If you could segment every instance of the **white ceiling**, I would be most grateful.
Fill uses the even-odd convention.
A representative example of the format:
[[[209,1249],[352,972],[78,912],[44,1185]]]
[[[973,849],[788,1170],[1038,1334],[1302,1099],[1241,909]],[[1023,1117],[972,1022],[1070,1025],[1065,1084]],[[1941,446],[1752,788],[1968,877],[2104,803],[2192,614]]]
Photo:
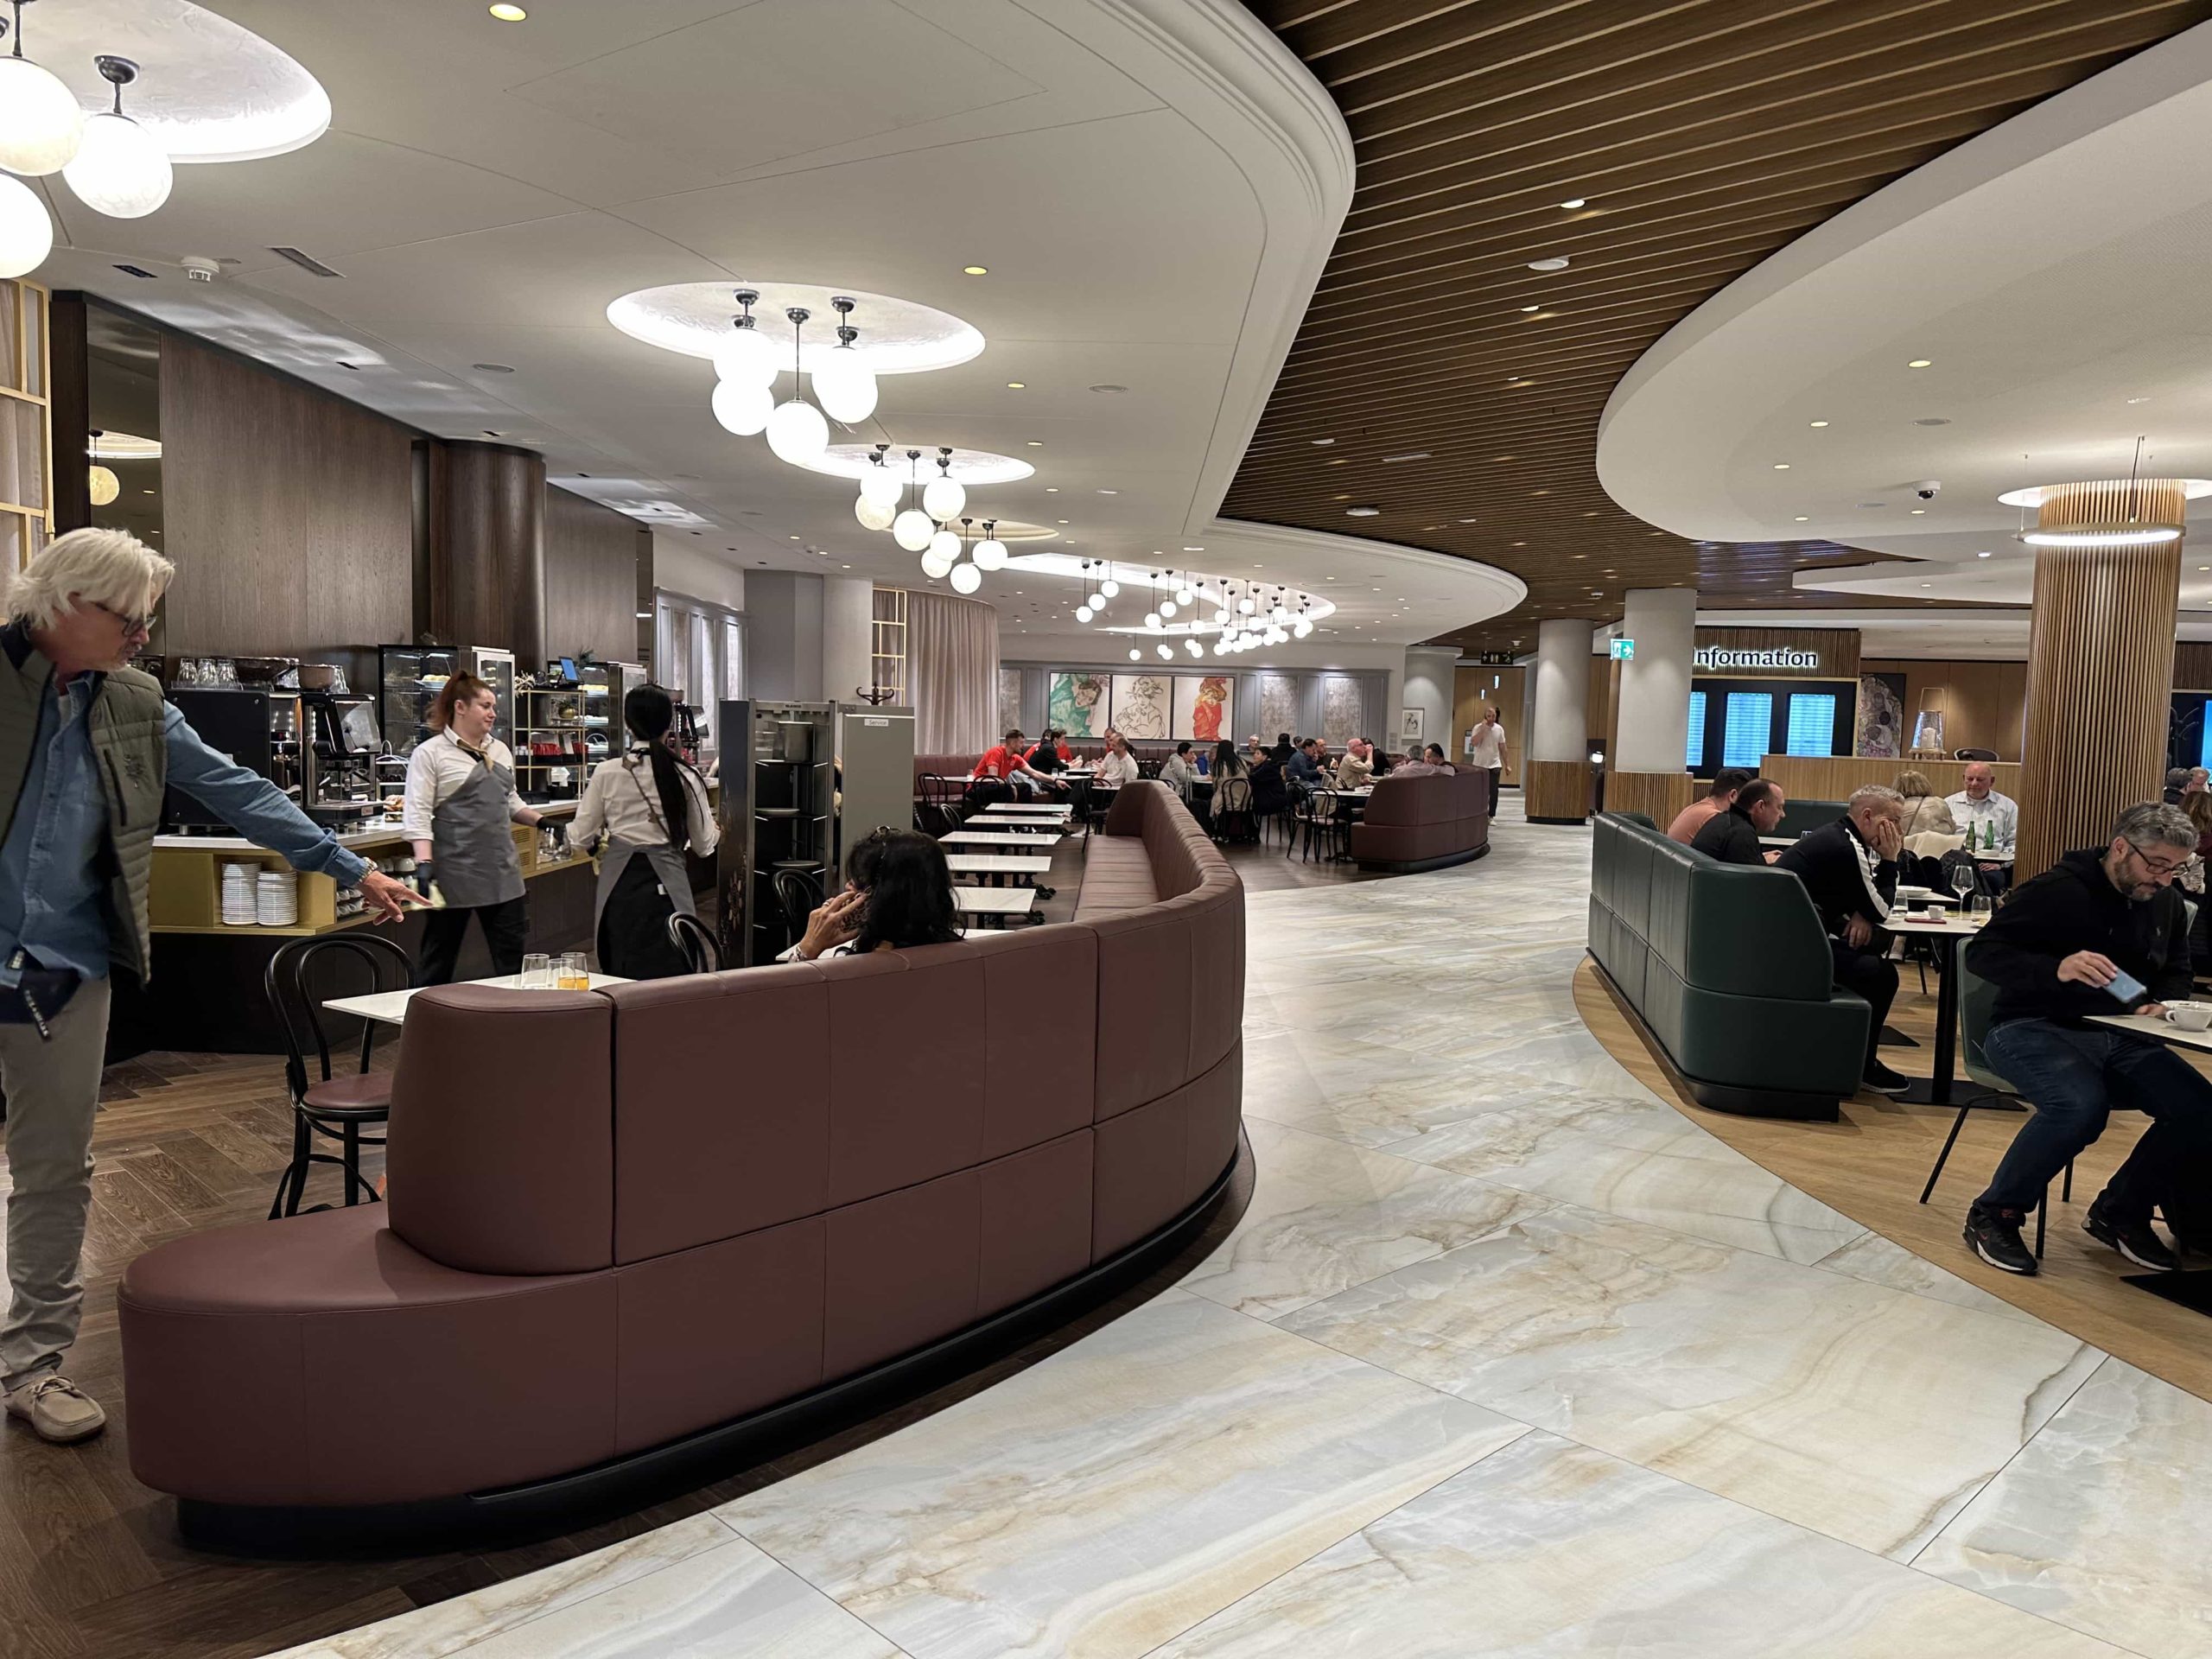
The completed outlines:
[[[2022,515],[1995,498],[2022,485],[2127,475],[2141,435],[2146,475],[2212,475],[2212,320],[2204,298],[2212,252],[2212,24],[2183,33],[2030,110],[1857,204],[1727,288],[1665,336],[1624,379],[1608,405],[1598,451],[1600,478],[1617,501],[1652,523],[1688,537],[1731,542],[1821,537],[1939,563],[1937,569],[1891,565],[1799,574],[1798,587],[1839,592],[2027,603],[2033,566],[2016,540]],[[2212,575],[2184,559],[2183,606],[2212,608]],[[2192,515],[2201,534],[2212,530],[2212,500]],[[1929,480],[1941,484],[1932,500],[1915,493]]]
[[[518,26],[452,0],[358,5],[224,0],[211,9],[283,47],[322,80],[334,107],[331,131],[302,151],[266,160],[181,170],[170,203],[144,220],[107,220],[49,191],[63,242],[39,277],[105,295],[446,436],[498,438],[543,451],[556,481],[673,528],[730,563],[919,582],[918,560],[854,522],[850,485],[789,467],[711,420],[711,366],[627,339],[605,319],[610,299],[654,284],[753,278],[852,287],[937,306],[976,324],[990,343],[969,364],[884,379],[878,416],[840,438],[993,450],[1032,461],[1033,478],[976,492],[977,508],[1060,530],[1059,549],[1236,575],[1359,590],[1338,622],[1350,638],[1415,640],[1510,607],[1521,584],[1499,571],[1372,543],[1221,524],[1214,516],[1350,200],[1350,141],[1325,90],[1234,0],[628,0],[620,5],[543,4]],[[1027,610],[1035,579],[988,576],[982,597]],[[216,284],[186,285],[177,262],[192,254],[227,262]],[[271,254],[296,245],[343,273],[319,279]],[[115,270],[124,261],[157,272],[151,283]],[[1045,607],[1020,626],[1055,626]]]

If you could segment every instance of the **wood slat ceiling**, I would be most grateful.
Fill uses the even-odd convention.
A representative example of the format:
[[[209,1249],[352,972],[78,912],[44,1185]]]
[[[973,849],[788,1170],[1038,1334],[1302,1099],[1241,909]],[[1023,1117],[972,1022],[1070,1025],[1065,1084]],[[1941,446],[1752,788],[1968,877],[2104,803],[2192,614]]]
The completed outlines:
[[[1223,511],[1260,522],[1358,534],[1496,563],[1529,582],[1529,601],[1513,613],[1440,637],[1473,651],[1533,641],[1541,617],[1616,617],[1625,588],[1693,583],[1713,607],[1837,603],[1789,588],[1791,570],[1879,556],[1826,543],[1693,545],[1614,506],[1593,472],[1597,423],[1613,385],[1647,346],[1706,298],[1807,230],[1956,143],[2212,14],[2210,0],[1247,0],[1332,92],[1356,139],[1359,170],[1351,213]],[[1567,256],[1569,270],[1538,274],[1528,261]],[[1377,506],[1380,517],[1347,518],[1352,505]]]

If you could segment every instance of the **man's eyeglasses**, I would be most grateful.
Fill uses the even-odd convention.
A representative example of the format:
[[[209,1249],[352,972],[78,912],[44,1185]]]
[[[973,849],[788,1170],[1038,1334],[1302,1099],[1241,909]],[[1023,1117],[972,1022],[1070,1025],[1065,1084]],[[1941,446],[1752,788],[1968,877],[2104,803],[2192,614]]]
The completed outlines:
[[[2122,836],[2126,846],[2145,868],[2158,878],[2170,879],[2178,874],[2190,861],[2185,858],[2175,862],[2162,862],[2151,859],[2138,844]]]
[[[149,636],[158,617],[157,612],[139,616],[127,613],[94,600],[93,606],[118,623],[126,636],[138,634]]]

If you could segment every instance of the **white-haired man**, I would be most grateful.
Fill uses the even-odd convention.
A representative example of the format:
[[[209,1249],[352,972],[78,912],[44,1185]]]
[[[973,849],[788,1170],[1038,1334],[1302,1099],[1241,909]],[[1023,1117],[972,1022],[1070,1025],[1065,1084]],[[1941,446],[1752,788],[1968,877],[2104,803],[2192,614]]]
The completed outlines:
[[[1897,987],[1897,971],[1886,957],[1886,938],[1879,931],[1894,902],[1902,835],[1903,798],[1894,789],[1870,785],[1853,792],[1844,817],[1814,830],[1780,853],[1774,865],[1798,874],[1830,935],[1835,983],[1864,997],[1872,1009],[1862,1077],[1866,1089],[1892,1096],[1905,1093],[1910,1081],[1880,1061],[1876,1047]]]
[[[7,1261],[11,1300],[0,1335],[0,1383],[8,1413],[53,1442],[84,1440],[105,1426],[103,1408],[61,1374],[61,1360],[77,1332],[82,1299],[80,1255],[90,1197],[91,1141],[104,1058],[112,967],[145,979],[150,964],[147,882],[166,787],[173,785],[293,865],[360,887],[379,920],[397,916],[409,898],[404,886],[370,869],[268,782],[204,745],[153,678],[124,665],[146,639],[175,566],[121,531],[86,528],[60,536],[13,580],[0,637],[0,1083],[7,1096]]]

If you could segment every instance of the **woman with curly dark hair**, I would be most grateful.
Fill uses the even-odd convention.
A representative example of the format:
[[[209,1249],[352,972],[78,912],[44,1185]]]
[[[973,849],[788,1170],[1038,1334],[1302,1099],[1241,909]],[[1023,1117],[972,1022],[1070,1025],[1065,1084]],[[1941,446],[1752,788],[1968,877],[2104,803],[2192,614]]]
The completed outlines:
[[[811,912],[803,938],[779,958],[782,961],[814,961],[828,956],[865,953],[951,942],[961,938],[949,868],[942,848],[931,838],[909,830],[877,830],[857,843],[847,858],[847,887]]]

